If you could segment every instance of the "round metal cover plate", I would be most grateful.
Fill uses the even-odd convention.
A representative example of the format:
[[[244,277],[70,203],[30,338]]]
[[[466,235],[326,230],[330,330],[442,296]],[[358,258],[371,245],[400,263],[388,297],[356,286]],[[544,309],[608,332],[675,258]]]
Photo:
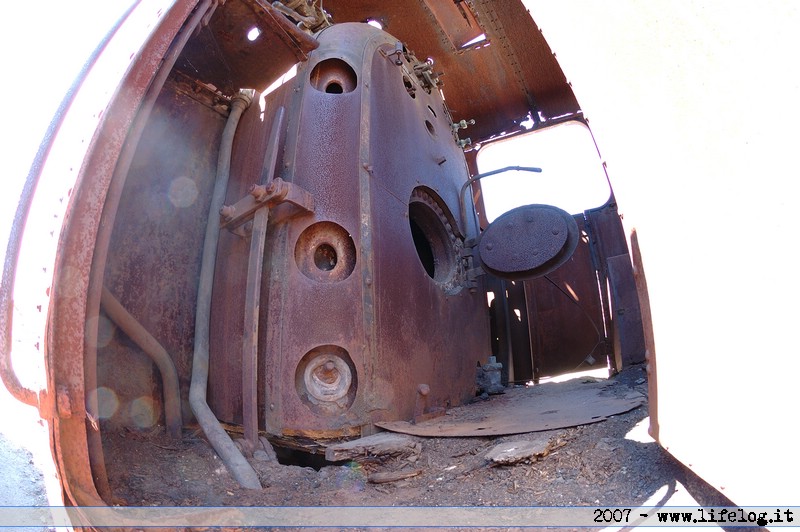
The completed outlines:
[[[516,208],[500,216],[483,232],[478,247],[478,251],[485,270],[501,278],[514,279],[523,279],[539,277],[553,270],[569,259],[577,245],[579,234],[577,224],[571,214],[554,206],[533,204]]]

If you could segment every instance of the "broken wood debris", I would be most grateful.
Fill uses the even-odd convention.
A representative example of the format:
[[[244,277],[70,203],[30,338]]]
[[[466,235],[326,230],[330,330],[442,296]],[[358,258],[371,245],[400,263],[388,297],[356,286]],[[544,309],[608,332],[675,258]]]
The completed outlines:
[[[417,470],[405,471],[381,472],[370,474],[367,479],[369,483],[378,484],[388,483],[407,479],[416,476],[422,473],[422,470],[418,469]]]
[[[535,461],[536,458],[546,456],[549,452],[551,448],[551,440],[550,436],[541,435],[528,440],[520,440],[502,443],[495,446],[484,455],[485,460],[502,465],[509,465],[524,461]]]
[[[350,441],[327,446],[325,453],[326,460],[333,462],[345,460],[353,460],[357,461],[361,458],[370,457],[406,457],[419,455],[422,449],[421,444],[410,437],[399,434],[385,432]]]

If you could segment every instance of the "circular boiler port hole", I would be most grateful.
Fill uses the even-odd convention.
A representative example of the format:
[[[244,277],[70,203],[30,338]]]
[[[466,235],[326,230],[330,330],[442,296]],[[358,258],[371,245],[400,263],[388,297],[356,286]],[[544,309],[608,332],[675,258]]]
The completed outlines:
[[[452,226],[441,202],[430,192],[417,188],[412,195],[409,205],[409,222],[413,241],[420,263],[429,277],[439,284],[445,285],[453,280],[457,269],[456,238],[453,233]]]
[[[342,60],[337,58],[329,58],[321,61],[313,67],[310,76],[310,84],[318,91],[330,94],[342,94],[351,92],[355,90],[357,86],[357,76],[355,71],[349,64]]]
[[[314,262],[318,269],[325,271],[332,271],[335,267],[337,263],[337,256],[335,248],[331,245],[327,243],[322,243],[314,250]]]
[[[301,272],[310,279],[322,282],[333,282],[345,280],[351,275],[355,267],[356,259],[356,248],[353,240],[349,233],[341,226],[335,223],[326,221],[313,224],[305,229],[298,238],[294,251],[296,264]]]
[[[304,404],[317,414],[338,414],[348,409],[352,404],[355,398],[357,389],[357,379],[355,367],[348,353],[344,348],[334,345],[324,345],[315,348],[306,353],[297,365],[295,375],[295,384],[297,392]]]

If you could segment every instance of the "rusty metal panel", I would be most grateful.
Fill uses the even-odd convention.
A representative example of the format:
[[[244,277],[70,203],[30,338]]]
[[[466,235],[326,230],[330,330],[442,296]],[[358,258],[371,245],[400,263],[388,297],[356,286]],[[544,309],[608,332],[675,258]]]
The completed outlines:
[[[609,286],[611,290],[611,306],[612,322],[614,330],[613,343],[615,358],[615,367],[622,368],[645,361],[645,346],[641,312],[631,262],[631,257],[627,254],[608,258],[607,262]]]
[[[531,341],[536,375],[543,377],[565,373],[581,368],[590,368],[592,358],[596,368],[606,364],[605,341],[602,305],[599,294],[596,276],[587,239],[582,237],[571,259],[555,271],[543,278],[525,282],[525,287],[531,331]],[[576,219],[581,230],[586,227],[580,214]]]
[[[439,20],[439,7],[433,12],[425,2],[387,2],[376,0],[327,0],[324,5],[336,22],[378,20],[384,24],[384,29],[402,41],[422,59],[429,57],[434,58],[434,71],[446,73],[442,78],[447,102],[456,120],[475,119],[477,123],[464,134],[476,141],[518,129],[518,124],[530,111],[537,120],[539,115],[550,118],[576,113],[580,110],[571,88],[538,28],[522,4],[517,2],[470,2],[472,10],[488,41],[469,48],[454,50],[450,28],[443,28],[440,23],[450,23],[450,18]]]
[[[593,252],[604,301],[612,308],[605,314],[607,333],[614,352],[611,363],[615,369],[620,370],[628,364],[643,362],[644,353],[643,336],[640,309],[638,300],[631,292],[635,284],[628,253],[627,241],[614,198],[608,204],[597,209],[586,211],[588,233],[591,239]],[[619,308],[623,310],[624,318],[615,311]],[[615,267],[612,274],[612,261]]]
[[[196,3],[189,1],[177,3],[164,16],[144,47],[139,60],[134,62],[115,98],[110,105],[88,151],[74,188],[60,238],[52,291],[47,337],[48,390],[58,390],[58,410],[50,426],[54,437],[54,453],[67,497],[76,505],[101,505],[88,455],[89,440],[98,434],[93,431],[90,437],[86,410],[88,375],[95,367],[85,368],[85,345],[96,338],[87,338],[88,290],[90,273],[104,201],[114,169],[131,125],[160,64]]]
[[[289,20],[266,3],[247,0],[228,0],[217,5],[207,26],[200,28],[178,64],[178,69],[192,76],[199,76],[199,81],[211,84],[228,96],[242,88],[264,89],[294,64],[307,58],[307,54],[316,47],[317,43],[313,38],[296,28]],[[248,36],[248,32],[255,27],[261,32],[253,41]]]
[[[561,383],[545,383],[539,386],[517,387],[491,401],[481,402],[453,409],[448,416],[415,424],[403,421],[379,423],[380,427],[391,431],[427,437],[486,437],[544,431],[599,422],[642,405],[646,401],[643,395],[629,389],[622,382],[606,381],[587,382],[582,379],[572,379]]]
[[[585,214],[587,219],[588,230],[591,236],[593,246],[599,258],[607,258],[628,253],[627,241],[615,200],[613,198],[605,205],[596,209],[587,210]],[[605,268],[600,265],[601,270]]]
[[[226,118],[200,102],[185,95],[177,83],[169,82],[160,94],[138,146],[133,165],[127,177],[110,242],[104,284],[126,308],[169,352],[181,377],[182,396],[187,397],[192,362],[194,314],[204,227],[200,222],[207,214],[215,173],[217,152],[216,143]],[[143,422],[132,417],[130,403],[143,396],[158,398],[162,394],[153,392],[158,385],[152,362],[123,333],[118,333],[107,343],[98,345],[98,379],[100,384],[114,391],[120,403],[117,413],[109,419],[112,425],[134,427]],[[153,403],[155,420],[161,416],[161,403],[157,400]]]
[[[525,383],[535,378],[531,346],[529,321],[525,293],[525,284],[521,281],[507,281],[487,274],[485,281],[486,291],[492,295],[490,306],[492,352],[503,366],[501,371],[503,383]]]

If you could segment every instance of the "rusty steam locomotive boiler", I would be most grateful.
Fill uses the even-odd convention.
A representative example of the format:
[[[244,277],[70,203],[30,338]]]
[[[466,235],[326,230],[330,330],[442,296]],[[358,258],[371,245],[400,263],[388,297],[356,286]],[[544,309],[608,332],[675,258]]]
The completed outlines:
[[[341,23],[336,24],[314,3],[304,15],[283,4],[233,0],[176,3],[168,12],[157,11],[158,29],[135,55],[75,167],[81,169],[72,183],[56,179],[44,188],[63,186],[58,248],[54,250],[52,288],[47,290],[47,353],[51,395],[36,396],[3,371],[4,378],[24,403],[40,403],[43,417],[63,409],[53,441],[73,500],[95,505],[112,500],[105,468],[109,434],[163,425],[175,439],[194,420],[241,486],[259,488],[258,478],[246,459],[268,436],[273,442],[312,441],[368,435],[382,422],[431,418],[475,396],[476,368],[492,355],[486,278],[524,280],[550,272],[570,258],[581,236],[573,216],[552,206],[530,205],[512,210],[490,224],[475,211],[478,171],[463,128],[484,142],[504,134],[527,117],[573,116],[577,109],[560,73],[552,79],[569,93],[532,112],[518,87],[537,82],[545,95],[549,77],[538,83],[536,64],[556,64],[543,42],[516,52],[538,57],[522,70],[501,61],[501,77],[472,77],[467,72],[483,57],[496,59],[500,43],[517,46],[513,35],[530,35],[531,21],[514,15],[521,5],[481,19],[498,27],[494,47],[468,45],[484,31],[475,17],[456,4],[415,4],[408,14],[394,3],[383,19],[425,48],[441,52],[442,60],[416,55],[405,41],[362,21],[368,6],[334,2]],[[510,99],[499,114],[476,89],[482,82],[504,87]],[[442,81],[450,68],[459,73],[451,94],[466,106],[455,114],[449,107]],[[445,41],[434,31],[414,31],[422,20],[448,32]],[[237,448],[229,433],[245,433]],[[518,84],[500,83],[514,71]]]
[[[252,235],[229,232],[220,238],[212,306],[210,405],[219,418],[241,423],[242,365],[251,364],[245,378],[258,372],[264,382],[258,394],[258,416],[268,433],[320,438],[360,434],[362,428],[377,421],[412,418],[434,408],[460,404],[474,393],[475,368],[489,353],[485,297],[469,287],[464,241],[477,237],[475,224],[460,226],[459,193],[469,174],[430,61],[419,61],[392,36],[367,24],[350,23],[331,26],[318,35],[319,46],[290,81],[268,95],[262,119],[256,105],[238,133],[258,140],[233,154],[235,160],[253,160],[258,173],[240,172],[230,179],[227,200],[263,205],[270,218],[252,215]],[[262,187],[279,181],[300,199],[294,204],[252,200]],[[233,229],[238,215],[249,210],[237,203],[223,208],[223,222]],[[236,349],[247,335],[257,349]],[[259,250],[247,240],[265,239]],[[247,294],[244,301],[230,294]],[[420,397],[420,386],[430,391]]]
[[[256,449],[260,431],[281,438],[325,439],[368,435],[380,421],[425,419],[465,402],[475,394],[476,368],[491,356],[489,312],[481,280],[486,270],[499,277],[522,278],[549,271],[570,257],[579,236],[572,215],[550,206],[530,206],[512,211],[481,232],[468,189],[472,181],[458,132],[469,125],[466,120],[455,122],[446,104],[434,60],[417,58],[402,42],[366,23],[341,23],[320,30],[295,75],[267,94],[242,89],[230,99],[227,117],[217,95],[202,97],[210,89],[174,75],[155,104],[163,110],[146,124],[114,212],[114,196],[105,202],[106,215],[115,221],[105,267],[103,309],[111,316],[116,293],[134,315],[147,317],[145,328],[172,345],[177,370],[162,370],[165,422],[173,426],[193,414],[218,452],[246,486],[259,484],[218,422],[244,426],[244,445]],[[98,347],[98,386],[126,405],[152,393],[152,364],[133,355],[129,342],[116,336]],[[137,423],[130,407],[110,416],[110,425]],[[210,131],[221,129],[218,153],[202,150]],[[159,212],[155,195],[166,188],[171,206]],[[216,161],[216,173],[203,179],[182,177],[181,172],[207,173]],[[167,375],[174,373],[180,382],[168,385]],[[145,221],[136,217],[141,211],[151,214]]]

